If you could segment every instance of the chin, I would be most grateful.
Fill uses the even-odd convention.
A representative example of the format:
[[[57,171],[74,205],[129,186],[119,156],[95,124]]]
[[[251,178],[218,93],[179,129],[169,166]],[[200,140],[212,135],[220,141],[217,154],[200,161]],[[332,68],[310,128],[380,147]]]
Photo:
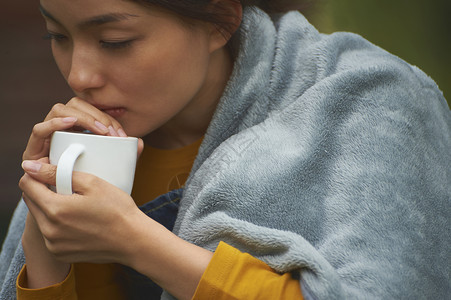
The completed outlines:
[[[128,136],[142,138],[149,134],[152,131],[146,130],[142,130],[135,128],[130,128],[130,126],[123,125],[123,128],[126,133]]]

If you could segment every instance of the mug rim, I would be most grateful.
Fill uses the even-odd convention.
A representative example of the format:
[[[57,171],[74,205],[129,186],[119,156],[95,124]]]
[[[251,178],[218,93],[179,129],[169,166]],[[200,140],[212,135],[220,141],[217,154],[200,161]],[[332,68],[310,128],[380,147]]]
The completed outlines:
[[[52,138],[54,134],[60,135],[72,135],[89,137],[90,136],[96,138],[116,139],[131,140],[135,140],[139,139],[136,137],[132,137],[128,136],[128,137],[109,136],[101,135],[90,133],[77,132],[61,131],[56,131],[52,134]]]

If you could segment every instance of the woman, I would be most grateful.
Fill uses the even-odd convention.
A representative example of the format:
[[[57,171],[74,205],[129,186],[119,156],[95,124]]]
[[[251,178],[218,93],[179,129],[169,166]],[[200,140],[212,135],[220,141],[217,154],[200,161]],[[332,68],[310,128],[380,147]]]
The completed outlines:
[[[2,299],[20,298],[105,299],[160,298],[158,286],[164,289],[162,298],[197,299],[288,299],[445,298],[450,292],[450,208],[451,116],[445,100],[433,81],[420,71],[353,34],[341,33],[328,36],[320,34],[298,13],[269,16],[257,7],[231,0],[197,1],[41,0],[41,11],[46,22],[56,63],[76,96],[67,103],[55,105],[42,123],[35,125],[23,157],[25,174],[18,183],[24,195],[14,217],[1,256]],[[55,194],[46,187],[54,184],[55,167],[48,164],[48,141],[55,130],[83,130],[105,135],[142,137],[145,145],[139,163],[132,198],[99,179],[85,173],[74,173],[72,197]]]

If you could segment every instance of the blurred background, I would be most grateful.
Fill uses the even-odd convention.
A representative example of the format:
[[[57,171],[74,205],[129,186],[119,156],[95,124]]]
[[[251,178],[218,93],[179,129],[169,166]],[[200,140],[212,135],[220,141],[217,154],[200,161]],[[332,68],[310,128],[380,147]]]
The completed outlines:
[[[0,133],[2,137],[0,152],[0,244],[3,241],[12,213],[20,198],[21,193],[17,185],[22,173],[20,166],[21,158],[33,125],[43,120],[54,103],[67,101],[72,95],[52,59],[48,41],[41,39],[45,32],[45,27],[38,10],[38,1],[1,1],[0,8],[2,15],[0,19]],[[372,42],[422,69],[435,80],[450,103],[451,93],[451,0],[334,0],[309,0],[311,4],[303,14],[322,32],[329,33],[336,31],[350,31],[360,34]]]

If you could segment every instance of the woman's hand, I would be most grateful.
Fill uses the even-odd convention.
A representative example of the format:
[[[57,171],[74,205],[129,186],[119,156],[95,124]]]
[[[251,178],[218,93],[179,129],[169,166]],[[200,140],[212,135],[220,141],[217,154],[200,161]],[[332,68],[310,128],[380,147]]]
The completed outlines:
[[[35,125],[33,129],[23,156],[23,160],[35,160],[48,156],[51,136],[56,130],[66,130],[72,128],[77,128],[81,130],[85,129],[90,131],[95,134],[126,137],[127,136],[119,122],[112,117],[80,98],[74,97],[66,104],[59,103],[54,105],[43,122]]]
[[[59,195],[48,189],[47,185],[55,185],[56,166],[36,161],[24,161],[23,166],[27,173],[20,179],[19,186],[24,194],[24,199],[42,234],[47,249],[60,261],[69,263],[82,262],[102,263],[113,262],[123,263],[124,256],[130,243],[127,230],[137,215],[141,213],[130,196],[118,188],[99,178],[90,174],[79,172],[73,172],[73,195]]]
[[[46,248],[57,260],[68,263],[81,262],[103,263],[114,262],[126,265],[147,276],[179,299],[191,299],[202,275],[210,261],[213,254],[209,251],[189,243],[179,238],[160,224],[148,217],[137,208],[132,198],[121,190],[95,176],[80,172],[74,172],[72,181],[75,195],[59,195],[48,189],[46,185],[55,185],[56,166],[36,161],[24,161],[23,166],[26,173],[21,179],[19,185],[24,194],[24,198],[44,238]]]
[[[62,104],[55,104],[43,122],[36,125],[35,124],[26,149],[23,155],[23,160],[39,160],[38,165],[48,163],[48,159],[50,144],[50,140],[53,133],[58,130],[66,130],[72,128],[87,129],[95,134],[115,136],[126,136],[119,123],[113,118],[86,102],[78,98],[73,98],[66,105]],[[28,288],[39,288],[48,286],[62,281],[68,273],[70,265],[61,261],[61,257],[56,255],[59,243],[53,238],[53,234],[57,234],[52,228],[43,222],[44,218],[38,223],[35,218],[43,215],[45,213],[33,207],[33,199],[28,196],[27,193],[23,193],[23,198],[31,211],[28,215],[22,240],[27,266]],[[138,155],[143,151],[143,141],[139,138],[138,149]],[[23,178],[23,182],[30,182],[30,176],[25,174]],[[45,184],[46,193],[50,192]],[[41,229],[46,230],[43,236]],[[57,217],[54,221],[58,222]]]
[[[35,219],[31,213],[28,213],[22,238],[22,245],[26,259],[27,271],[27,288],[33,289],[46,287],[63,281],[69,271],[70,265],[56,260],[52,253],[50,253],[46,247],[45,239],[43,237],[37,224]],[[40,162],[47,163],[49,159],[45,158],[40,160]],[[28,202],[27,196],[23,193],[23,198]]]

